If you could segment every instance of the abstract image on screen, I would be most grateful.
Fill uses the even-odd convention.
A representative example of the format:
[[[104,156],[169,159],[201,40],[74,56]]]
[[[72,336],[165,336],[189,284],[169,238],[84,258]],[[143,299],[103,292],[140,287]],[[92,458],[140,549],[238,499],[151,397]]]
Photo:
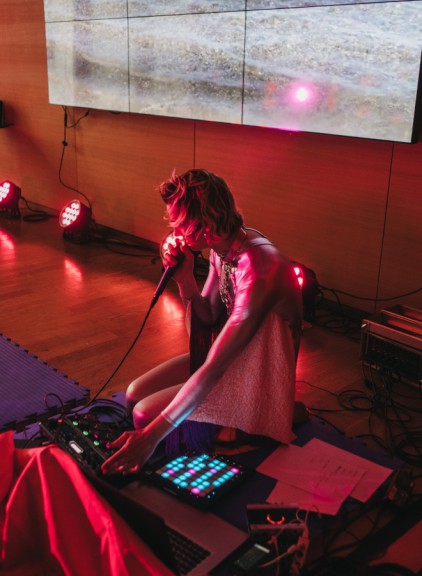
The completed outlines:
[[[184,0],[145,2],[133,0],[44,0],[48,59],[49,101],[54,104],[274,128],[403,142],[414,142],[422,43],[422,0],[379,2],[311,0]]]

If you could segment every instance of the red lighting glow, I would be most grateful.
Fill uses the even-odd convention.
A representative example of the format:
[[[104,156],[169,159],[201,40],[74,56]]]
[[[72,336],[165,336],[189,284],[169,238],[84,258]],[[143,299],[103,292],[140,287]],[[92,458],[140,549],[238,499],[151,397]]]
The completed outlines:
[[[309,322],[313,322],[315,315],[316,298],[321,293],[319,284],[315,272],[299,262],[295,261],[291,262],[292,268],[292,274],[294,274],[302,295],[304,319]]]
[[[81,269],[74,262],[67,258],[65,258],[64,262],[64,266],[65,274],[68,280],[72,281],[72,286],[79,286],[83,280],[82,273]]]
[[[14,254],[15,248],[14,241],[13,243],[12,237],[10,237],[7,233],[0,230],[0,245],[2,249],[1,252],[3,256],[3,254],[5,255],[7,251],[10,254]]]
[[[274,520],[271,516],[271,514],[268,514],[266,517],[268,523],[272,525],[279,525],[284,524],[286,520],[285,516],[282,515],[279,519]]]

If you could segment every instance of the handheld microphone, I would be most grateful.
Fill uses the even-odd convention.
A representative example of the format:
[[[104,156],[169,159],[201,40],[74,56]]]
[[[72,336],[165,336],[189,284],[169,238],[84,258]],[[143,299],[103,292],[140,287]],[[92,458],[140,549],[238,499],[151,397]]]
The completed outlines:
[[[170,244],[175,247],[179,248],[178,254],[174,256],[177,261],[175,265],[171,266],[166,266],[164,270],[160,280],[155,290],[152,300],[151,307],[154,306],[165,289],[168,283],[172,277],[174,273],[179,267],[184,258],[184,254],[180,250],[180,241],[178,244],[176,240],[184,240],[179,237],[175,237],[172,235],[165,239],[165,241],[162,246],[162,251],[168,250],[168,245]]]

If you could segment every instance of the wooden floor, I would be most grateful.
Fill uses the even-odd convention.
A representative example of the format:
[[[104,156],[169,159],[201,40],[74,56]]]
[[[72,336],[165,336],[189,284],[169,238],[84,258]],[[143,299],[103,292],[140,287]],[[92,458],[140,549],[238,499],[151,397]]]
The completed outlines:
[[[0,318],[0,332],[91,391],[91,397],[98,394],[109,399],[114,392],[122,391],[133,378],[167,358],[188,350],[183,311],[172,282],[152,310],[138,341],[134,343],[148,312],[154,290],[161,275],[161,263],[152,250],[142,249],[139,241],[135,247],[115,238],[106,243],[98,238],[82,246],[64,241],[56,217],[41,221],[8,220],[2,216],[0,220]],[[359,325],[349,327],[346,335],[341,319],[318,309],[315,324],[306,325],[297,370],[297,399],[304,401],[314,415],[324,419],[349,437],[360,437],[372,448],[397,454],[396,440],[420,425],[420,391],[407,389],[401,395],[401,418],[388,418],[389,405],[381,399],[381,408],[375,404],[373,392],[365,383],[359,356],[360,344]],[[421,538],[420,524],[397,543],[393,559],[415,570],[418,566],[412,539]],[[127,358],[109,383],[103,388],[127,353]],[[411,461],[418,452],[411,448]]]

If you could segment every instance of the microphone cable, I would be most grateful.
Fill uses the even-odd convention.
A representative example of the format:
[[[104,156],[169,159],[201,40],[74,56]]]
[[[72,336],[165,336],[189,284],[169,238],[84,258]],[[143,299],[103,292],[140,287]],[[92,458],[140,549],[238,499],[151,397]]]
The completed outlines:
[[[175,265],[165,267],[159,282],[155,291],[148,309],[141,326],[132,343],[112,373],[84,408],[89,407],[98,397],[109,384],[120,369],[139,339],[143,331],[152,310],[176,270],[180,265],[183,259],[183,255],[180,251],[177,257],[177,261]],[[163,244],[164,247],[166,241],[176,247],[175,239],[173,235],[169,235]]]
[[[132,343],[116,367],[112,373],[109,377],[96,393],[90,401],[86,404],[84,408],[89,407],[98,397],[109,384],[114,377],[120,369],[130,353],[133,349],[141,335],[143,331],[148,318],[152,310],[153,306],[152,301],[143,320],[143,321],[141,326]]]

